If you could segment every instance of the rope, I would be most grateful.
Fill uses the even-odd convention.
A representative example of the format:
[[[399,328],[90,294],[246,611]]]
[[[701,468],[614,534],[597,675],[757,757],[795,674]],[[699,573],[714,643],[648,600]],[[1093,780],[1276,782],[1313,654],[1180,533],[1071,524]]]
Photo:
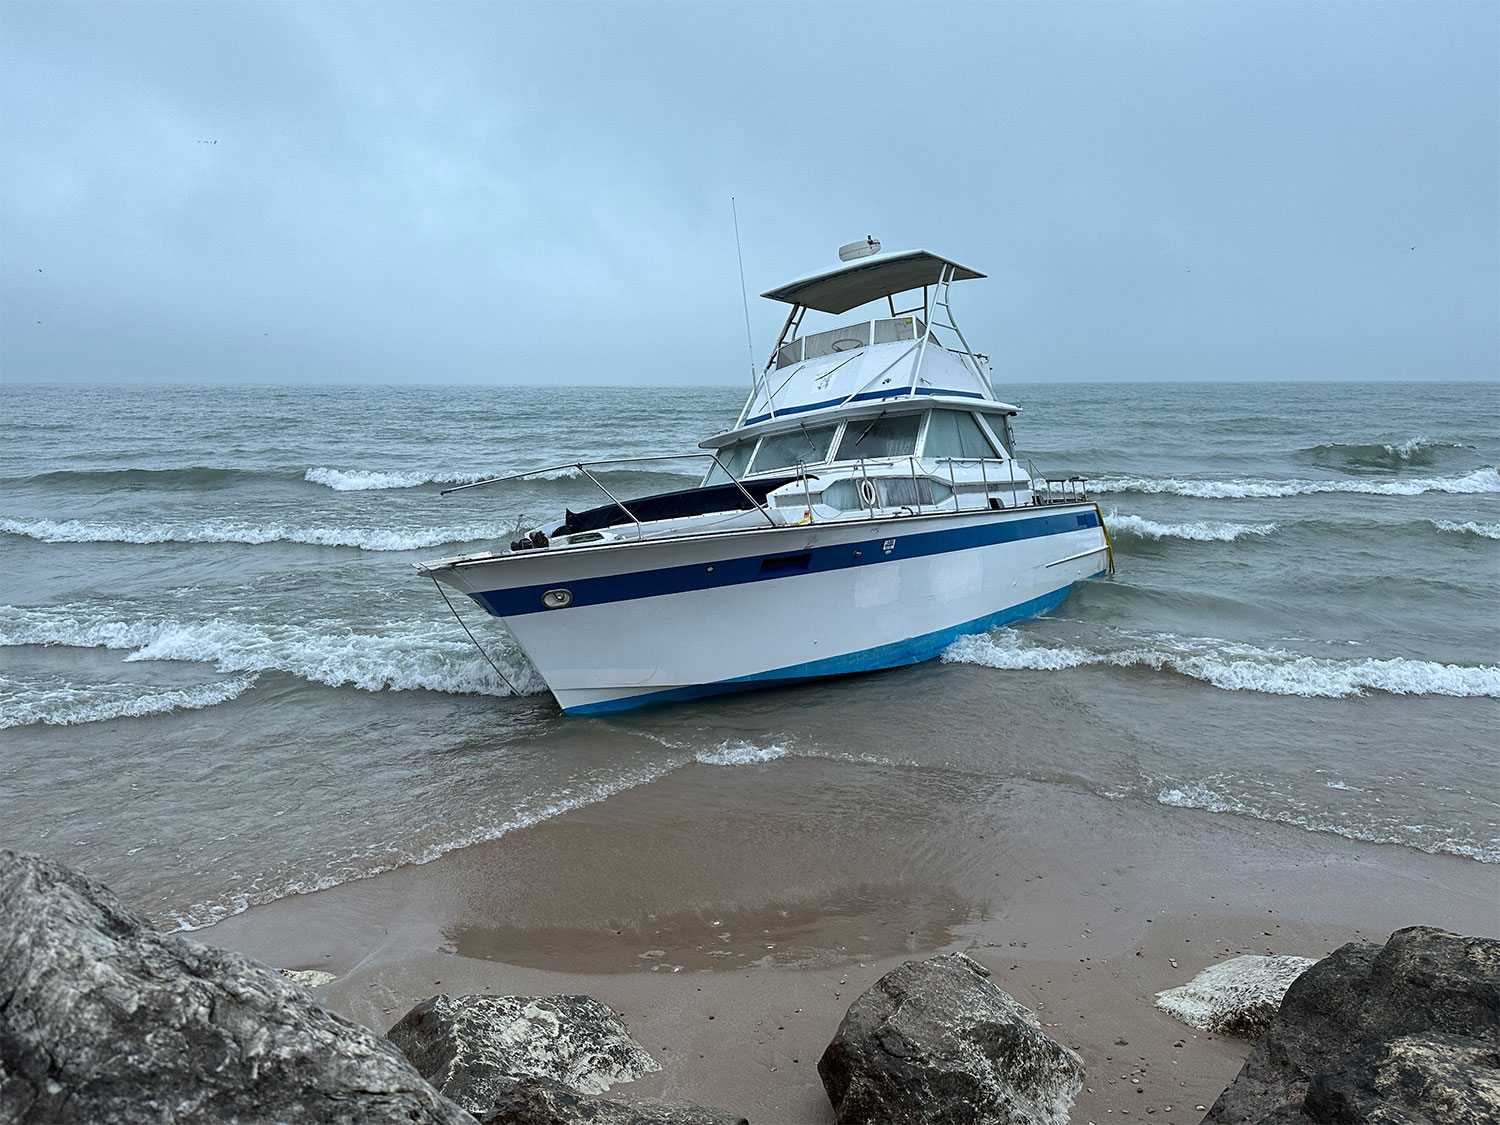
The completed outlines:
[[[524,698],[524,694],[517,689],[499,667],[492,659],[463,620],[438,581],[432,577],[435,586],[455,618],[461,626],[470,640],[515,697]]]

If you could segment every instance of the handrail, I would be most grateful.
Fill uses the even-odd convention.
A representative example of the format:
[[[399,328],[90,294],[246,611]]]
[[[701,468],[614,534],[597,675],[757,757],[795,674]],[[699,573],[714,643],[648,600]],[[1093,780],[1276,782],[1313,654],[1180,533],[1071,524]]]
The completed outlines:
[[[539,475],[567,469],[576,469],[587,477],[640,528],[640,522],[588,469],[609,465],[634,464],[709,458],[738,489],[753,509],[761,511],[772,528],[777,525],[764,504],[757,502],[738,477],[729,471],[714,452],[705,451],[700,453],[686,453],[614,458],[585,462],[570,462],[467,483],[441,490],[439,495],[443,496],[478,487],[527,479]]]

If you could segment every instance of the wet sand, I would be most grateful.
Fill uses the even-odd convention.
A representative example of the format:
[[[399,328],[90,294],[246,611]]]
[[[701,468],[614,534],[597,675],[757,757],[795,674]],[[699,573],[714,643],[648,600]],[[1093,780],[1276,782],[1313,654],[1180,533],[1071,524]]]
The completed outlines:
[[[325,970],[338,976],[317,995],[334,1010],[381,1031],[431,993],[589,993],[613,1007],[663,1069],[610,1092],[621,1099],[684,1098],[742,1113],[759,1125],[832,1122],[815,1065],[852,999],[901,962],[958,948],[988,967],[998,986],[1037,1012],[1048,1033],[1082,1053],[1088,1072],[1072,1121],[1196,1122],[1239,1068],[1249,1044],[1196,1031],[1154,1009],[1154,993],[1185,982],[1210,963],[1244,952],[1322,956],[1350,940],[1382,941],[1396,928],[1423,923],[1468,933],[1500,934],[1500,870],[1472,861],[1356,842],[1241,818],[1111,800],[1045,781],[989,782],[964,773],[791,757],[748,766],[689,765],[660,780],[430,863],[259,907],[190,936],[281,967]]]

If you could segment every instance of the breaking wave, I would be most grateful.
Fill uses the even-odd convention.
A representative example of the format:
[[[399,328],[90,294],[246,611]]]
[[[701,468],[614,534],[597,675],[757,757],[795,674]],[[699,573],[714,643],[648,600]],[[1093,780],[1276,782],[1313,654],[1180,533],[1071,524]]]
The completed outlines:
[[[209,520],[184,523],[136,522],[117,524],[77,520],[58,521],[46,519],[21,520],[0,517],[0,532],[27,537],[49,543],[119,543],[143,545],[169,543],[216,543],[257,545],[282,542],[320,546],[347,547],[376,552],[406,551],[431,548],[446,544],[506,539],[512,534],[509,524],[479,523],[439,528],[398,530],[383,528],[336,527],[296,527],[278,523],[250,524],[227,520]]]
[[[468,483],[464,480],[437,477],[419,473],[351,470],[347,471],[322,467],[308,468],[303,479],[310,483],[323,485],[336,491],[357,491],[413,488],[430,483]]]
[[[1487,466],[1457,476],[1385,480],[1273,480],[1250,478],[1225,480],[1127,477],[1105,478],[1089,482],[1091,490],[1102,493],[1162,493],[1211,499],[1277,498],[1324,493],[1355,493],[1395,496],[1414,496],[1429,492],[1457,494],[1484,494],[1500,492],[1500,472]]]
[[[31,724],[73,725],[207,708],[238,698],[255,684],[257,676],[252,674],[225,681],[184,688],[158,689],[132,684],[8,684],[0,688],[0,729]]]
[[[1443,450],[1467,448],[1461,443],[1434,440],[1423,434],[1398,443],[1330,443],[1316,446],[1301,452],[1315,463],[1352,472],[1395,472],[1415,466],[1433,465]]]
[[[1243,524],[1230,522],[1201,520],[1174,524],[1162,523],[1138,516],[1110,511],[1104,519],[1112,537],[1131,537],[1155,540],[1173,538],[1196,541],[1230,542],[1245,536],[1266,536],[1277,530],[1277,523]]]
[[[313,683],[366,690],[427,690],[458,694],[509,695],[510,691],[474,648],[448,625],[422,621],[388,622],[358,631],[331,623],[321,630],[298,624],[254,624],[218,617],[192,622],[163,617],[125,620],[75,605],[46,609],[0,606],[0,646],[32,645],[129,650],[126,661],[189,661],[210,664],[223,673],[284,672]],[[485,646],[524,695],[543,690],[545,685],[529,662],[499,642]]]
[[[1472,521],[1466,521],[1461,523],[1449,520],[1438,519],[1430,521],[1432,525],[1440,531],[1472,535],[1490,539],[1500,539],[1500,524],[1493,523],[1483,524]]]
[[[1400,658],[1386,659],[1336,660],[1224,641],[1157,635],[1114,651],[1040,645],[1024,637],[1020,631],[1010,628],[960,638],[943,654],[943,660],[1009,670],[1058,670],[1088,666],[1104,666],[1174,672],[1225,690],[1320,698],[1357,698],[1375,691],[1389,694],[1500,698],[1500,667],[1456,665]]]

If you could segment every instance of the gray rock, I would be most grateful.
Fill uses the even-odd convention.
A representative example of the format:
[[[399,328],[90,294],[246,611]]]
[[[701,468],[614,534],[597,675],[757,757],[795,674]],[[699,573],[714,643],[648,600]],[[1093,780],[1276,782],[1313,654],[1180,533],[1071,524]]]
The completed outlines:
[[[550,1078],[521,1078],[509,1080],[497,1087],[492,1106],[483,1120],[484,1125],[578,1125],[585,1122],[589,1125],[748,1125],[746,1118],[680,1101],[632,1105],[579,1093]]]
[[[513,1078],[542,1077],[556,1080],[579,1092],[595,1094],[660,1067],[631,1037],[616,1013],[590,996],[515,997],[474,995],[455,997],[438,994],[413,1007],[387,1034],[423,1076],[449,1098],[477,1115],[487,1112],[493,1096]]]
[[[295,970],[282,968],[277,971],[284,977],[309,989],[315,989],[336,979],[334,974],[317,970]]]
[[[1157,993],[1156,1007],[1190,1025],[1219,1034],[1253,1039],[1264,1033],[1292,982],[1316,962],[1304,957],[1242,955],[1210,966],[1185,985]]]
[[[1076,1053],[1042,1033],[1035,1016],[987,980],[988,970],[961,953],[908,963],[887,974],[853,1003],[817,1067],[840,1125],[1063,1125],[1082,1084],[1083,1062]]]
[[[1384,947],[1362,943],[1347,944],[1309,969],[1291,985],[1267,1032],[1256,1043],[1238,1076],[1215,1103],[1203,1121],[1217,1125],[1325,1120],[1309,1116],[1305,1101],[1317,1079],[1329,1091],[1354,1088],[1350,1083],[1364,1082],[1364,1104],[1373,1104],[1368,1091],[1397,1088],[1385,1079],[1355,1079],[1353,1066],[1372,1066],[1382,1046],[1414,1036],[1440,1042],[1443,1035],[1469,1040],[1479,1049],[1500,1047],[1500,939],[1459,936],[1428,927],[1414,927],[1394,933]],[[1445,1117],[1439,1103],[1425,1109],[1432,1121],[1465,1120]],[[1366,1115],[1348,1121],[1397,1120]],[[1313,1098],[1313,1112],[1326,1103],[1321,1094]],[[1500,1104],[1490,1109],[1490,1120],[1500,1120]]]
[[[1500,1048],[1467,1037],[1437,1034],[1425,1036],[1404,1036],[1378,1044],[1340,1060],[1339,1064],[1314,1076],[1302,1105],[1303,1121],[1317,1125],[1340,1125],[1347,1122],[1399,1125],[1491,1125],[1500,1118]]]
[[[307,992],[272,969],[183,938],[156,933],[146,920],[124,909],[106,887],[58,863],[0,851],[0,1122],[145,1122],[216,1121],[342,1122],[399,1121],[474,1125],[471,1117],[436,1093],[386,1039],[322,1009]]]

